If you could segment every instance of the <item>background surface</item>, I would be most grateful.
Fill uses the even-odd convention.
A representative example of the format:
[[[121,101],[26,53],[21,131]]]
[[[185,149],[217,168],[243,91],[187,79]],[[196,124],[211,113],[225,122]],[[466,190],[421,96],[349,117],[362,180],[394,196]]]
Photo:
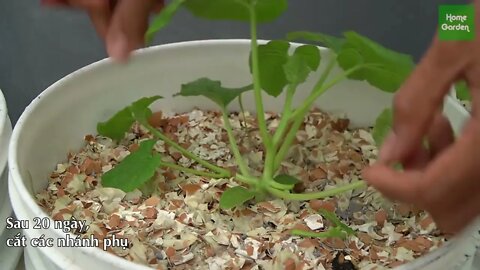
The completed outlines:
[[[106,57],[102,42],[98,38],[86,15],[78,11],[40,7],[39,0],[0,0],[0,87],[6,96],[10,116],[14,124],[26,106],[42,91],[57,80],[79,68]],[[355,30],[389,47],[413,55],[417,60],[428,46],[436,28],[438,5],[444,3],[458,4],[468,2],[459,0],[389,0],[366,0],[362,1],[346,0],[290,0],[289,10],[277,22],[260,27],[259,38],[270,39],[283,37],[288,31],[299,30],[317,31],[337,35],[346,30]],[[159,44],[198,39],[241,38],[248,38],[248,27],[241,23],[219,22],[214,23],[194,18],[186,12],[180,12],[175,17],[174,22],[157,37],[154,44]]]

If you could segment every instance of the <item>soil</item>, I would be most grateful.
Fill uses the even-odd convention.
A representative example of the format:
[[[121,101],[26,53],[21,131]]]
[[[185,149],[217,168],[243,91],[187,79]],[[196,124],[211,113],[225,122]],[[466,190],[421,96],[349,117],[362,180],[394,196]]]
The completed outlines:
[[[330,199],[299,202],[272,198],[256,204],[251,202],[244,206],[227,211],[219,209],[220,194],[228,187],[240,185],[231,179],[210,179],[167,169],[159,168],[149,187],[128,193],[112,188],[101,187],[101,176],[138,148],[139,142],[153,137],[142,127],[135,123],[130,132],[118,143],[97,135],[87,135],[82,149],[69,153],[66,160],[59,163],[51,174],[47,189],[36,195],[39,205],[56,220],[85,219],[90,227],[83,237],[93,236],[101,240],[114,237],[128,239],[128,248],[111,247],[107,251],[125,259],[157,269],[339,269],[386,269],[406,263],[440,246],[446,241],[446,237],[438,232],[432,219],[428,214],[411,206],[388,201],[371,187],[348,192]],[[348,119],[313,110],[307,116],[286,159],[282,164],[281,172],[296,176],[304,182],[295,189],[297,193],[328,189],[361,178],[361,170],[376,161],[377,149],[368,128],[350,128]],[[183,146],[206,160],[233,171],[236,167],[228,143],[221,116],[218,112],[194,110],[184,114],[154,113],[150,123]],[[245,128],[238,113],[231,113],[230,120],[241,151],[255,175],[259,175],[263,168],[263,150],[254,118],[247,111]],[[316,232],[327,230],[332,224],[318,213],[318,208],[333,211],[357,233],[345,240],[305,238],[291,235],[289,230],[300,229]],[[202,168],[159,140],[154,149],[162,154],[164,160],[200,170]],[[269,130],[274,131],[279,123],[278,115],[268,112],[266,116]]]

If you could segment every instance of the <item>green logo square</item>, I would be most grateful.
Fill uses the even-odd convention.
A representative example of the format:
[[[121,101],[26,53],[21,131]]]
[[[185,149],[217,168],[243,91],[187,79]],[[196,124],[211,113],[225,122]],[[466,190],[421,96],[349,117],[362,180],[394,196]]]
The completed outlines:
[[[475,36],[475,32],[474,15],[475,13],[473,5],[439,5],[439,17],[438,36],[440,40],[451,41],[457,41],[474,40]]]

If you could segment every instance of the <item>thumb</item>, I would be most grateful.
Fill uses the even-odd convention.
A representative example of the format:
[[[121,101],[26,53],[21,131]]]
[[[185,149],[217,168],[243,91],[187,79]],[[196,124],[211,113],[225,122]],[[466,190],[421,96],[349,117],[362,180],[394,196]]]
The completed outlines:
[[[444,97],[460,72],[465,63],[458,60],[458,48],[456,42],[445,43],[435,40],[433,44],[419,64],[395,96],[393,105],[394,115],[393,129],[390,135],[386,139],[379,156],[380,161],[389,164],[399,161],[404,161],[410,157],[428,131],[436,113],[442,107]]]

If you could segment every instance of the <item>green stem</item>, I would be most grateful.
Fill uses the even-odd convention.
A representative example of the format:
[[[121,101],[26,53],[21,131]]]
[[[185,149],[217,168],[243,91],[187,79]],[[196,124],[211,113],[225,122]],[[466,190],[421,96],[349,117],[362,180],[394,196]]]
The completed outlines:
[[[320,96],[332,87],[349,76],[351,74],[359,69],[364,67],[364,65],[359,65],[350,69],[339,75],[326,84],[319,84],[320,82],[316,85],[312,92],[307,98],[303,104],[293,113],[292,118],[299,118],[303,119],[303,118],[313,104],[318,98]]]
[[[290,129],[284,139],[282,144],[275,157],[274,166],[274,170],[277,170],[281,165],[281,163],[287,154],[293,141],[296,136],[297,132],[301,125],[303,121],[302,120],[304,119],[295,119],[294,123],[291,125]]]
[[[337,237],[344,238],[344,234],[333,231],[334,232],[329,231],[321,232],[317,232],[305,231],[297,229],[294,229],[290,231],[291,235],[306,237],[315,238],[326,238]]]
[[[234,177],[241,182],[245,183],[251,186],[255,186],[258,185],[259,181],[259,179],[247,176],[241,175],[242,174],[238,174]]]
[[[330,74],[336,63],[336,55],[334,54],[328,63],[327,66],[319,79],[312,90],[312,93],[323,85]]]
[[[184,148],[181,146],[147,123],[142,123],[143,126],[149,130],[152,134],[165,142],[181,153],[183,155],[197,162],[201,165],[217,173],[223,177],[230,177],[231,173],[227,170],[202,159]]]
[[[249,4],[250,18],[251,46],[251,55],[252,69],[254,89],[254,93],[257,115],[258,124],[260,132],[261,137],[265,148],[265,154],[264,179],[272,178],[273,174],[274,159],[274,151],[272,139],[268,132],[265,118],[262,97],[262,92],[260,82],[260,78],[258,58],[258,54],[257,31],[256,27],[257,23],[256,18],[255,8],[254,4]]]
[[[224,124],[225,129],[227,132],[228,137],[230,145],[232,151],[237,164],[239,166],[240,170],[243,175],[248,176],[250,175],[249,170],[241,154],[233,134],[233,130],[225,108],[222,108],[222,113]]]
[[[302,123],[305,116],[308,112],[310,108],[319,96],[339,82],[346,78],[350,74],[364,66],[357,66],[348,70],[335,78],[324,86],[323,83],[331,69],[330,65],[317,83],[311,94],[307,98],[303,104],[293,113],[291,117],[294,122],[287,134],[282,145],[276,155],[274,163],[274,170],[278,169],[281,163],[287,154],[291,144],[296,136],[298,130]]]
[[[273,195],[280,198],[288,200],[307,200],[318,199],[335,196],[335,195],[340,194],[347,191],[356,189],[367,186],[364,181],[355,181],[355,182],[348,184],[335,188],[323,191],[318,192],[304,193],[290,193],[282,191],[272,188],[268,188],[268,191]]]
[[[272,179],[270,180],[265,180],[270,186],[271,187],[276,189],[285,190],[289,190],[293,189],[294,185],[290,185],[282,184],[277,182]]]
[[[243,124],[243,127],[246,128],[247,126],[246,118],[245,114],[245,110],[244,108],[242,94],[240,94],[238,98],[239,105],[241,112]]]
[[[168,167],[176,170],[181,171],[188,173],[194,174],[195,175],[207,177],[212,178],[221,178],[224,177],[220,174],[211,173],[202,171],[200,171],[193,169],[184,167],[177,164],[166,162],[161,161],[160,166]]]
[[[289,122],[292,111],[291,110],[291,106],[295,90],[297,86],[297,85],[290,84],[288,87],[283,111],[281,115],[281,119],[277,129],[273,137],[273,140],[274,148],[277,149],[281,140],[282,136],[283,137]]]

